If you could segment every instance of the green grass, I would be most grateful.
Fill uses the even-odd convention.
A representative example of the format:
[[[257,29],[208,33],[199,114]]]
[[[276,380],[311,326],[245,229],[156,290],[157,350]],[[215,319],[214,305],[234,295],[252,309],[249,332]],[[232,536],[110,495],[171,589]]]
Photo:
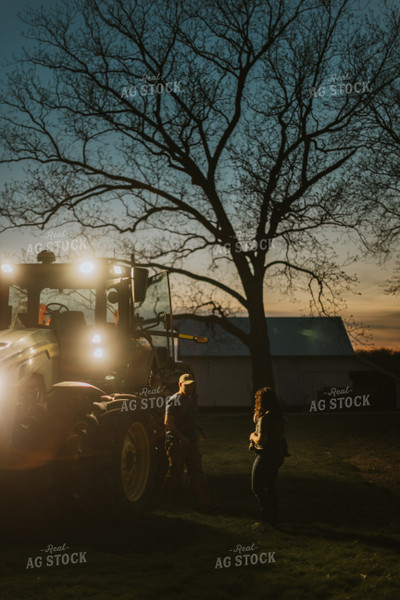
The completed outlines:
[[[204,466],[214,498],[221,510],[219,514],[206,516],[192,510],[190,496],[186,493],[178,497],[175,510],[150,512],[139,519],[130,519],[118,524],[68,521],[60,524],[50,520],[33,527],[29,520],[29,496],[25,500],[27,511],[16,532],[8,530],[3,537],[1,552],[0,600],[50,599],[121,600],[160,600],[174,598],[183,600],[225,600],[238,598],[268,600],[361,599],[400,599],[399,553],[400,543],[399,492],[395,481],[400,469],[400,453],[399,448],[400,414],[289,415],[287,431],[291,455],[280,470],[279,487],[282,528],[254,532],[251,526],[258,516],[257,504],[250,490],[250,474],[253,456],[247,449],[251,421],[244,415],[202,415],[202,422],[208,433],[208,440],[202,447]],[[65,542],[74,551],[86,551],[87,564],[25,570],[28,557],[41,554],[40,550],[48,544],[60,545]],[[236,556],[232,551],[238,544],[245,546],[255,543],[256,553],[275,552],[276,563],[215,569],[217,557]]]

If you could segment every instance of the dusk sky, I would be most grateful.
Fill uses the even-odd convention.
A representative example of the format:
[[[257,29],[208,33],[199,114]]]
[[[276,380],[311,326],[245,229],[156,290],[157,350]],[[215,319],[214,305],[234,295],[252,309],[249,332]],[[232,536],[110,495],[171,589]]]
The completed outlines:
[[[356,323],[362,323],[365,328],[369,329],[372,336],[371,341],[375,347],[383,346],[400,349],[399,335],[400,331],[400,314],[399,297],[384,293],[385,285],[392,275],[395,264],[395,259],[380,265],[377,260],[363,256],[360,250],[350,245],[340,247],[339,251],[342,256],[358,254],[362,257],[355,263],[347,267],[347,273],[358,275],[359,283],[355,288],[356,293],[352,294],[348,293],[343,297],[348,306],[341,311],[341,315],[345,322],[352,316]],[[32,0],[28,3],[23,0],[15,0],[9,3],[1,3],[0,14],[0,52],[2,59],[11,55],[12,51],[17,51],[25,43],[20,33],[24,27],[17,17],[17,13],[27,5],[33,8],[41,5],[50,6],[57,3],[52,1],[44,3],[39,0]],[[271,316],[295,316],[308,314],[308,296],[304,293],[297,293],[295,304],[287,298],[282,293],[269,288],[266,292],[266,300],[267,314]],[[10,232],[0,235],[0,257],[1,261],[9,253],[18,253],[22,250],[26,251],[29,244],[35,241],[28,232]],[[3,168],[0,172],[2,186],[9,171]],[[44,235],[38,232],[37,236]]]

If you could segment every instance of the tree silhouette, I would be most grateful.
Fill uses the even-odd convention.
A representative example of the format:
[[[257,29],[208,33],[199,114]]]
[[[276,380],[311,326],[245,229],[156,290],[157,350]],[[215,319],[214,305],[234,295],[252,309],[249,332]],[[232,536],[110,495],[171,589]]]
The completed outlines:
[[[368,223],[370,234],[367,238],[363,238],[364,244],[368,250],[384,259],[396,257],[400,260],[399,250],[400,228],[400,97],[399,80],[395,79],[387,87],[384,94],[378,95],[371,104],[372,111],[369,113],[367,126],[371,142],[372,156],[367,153],[363,156],[361,163],[362,175],[359,179],[359,184],[355,194],[359,202],[364,203],[368,214]],[[394,294],[400,293],[400,262],[397,262],[393,275],[388,281],[386,292]]]
[[[27,12],[28,36],[37,43],[14,65],[1,95],[3,163],[24,163],[26,176],[8,181],[2,192],[2,228],[37,226],[44,228],[53,220],[76,220],[86,227],[135,236],[135,253],[149,266],[167,268],[201,285],[202,298],[196,297],[198,318],[205,317],[200,308],[211,307],[209,318],[237,336],[250,348],[254,387],[274,383],[265,318],[265,290],[274,283],[292,292],[298,285],[308,288],[313,305],[326,313],[353,279],[344,272],[327,232],[361,232],[367,203],[357,202],[347,195],[354,183],[352,176],[367,146],[362,127],[380,96],[398,75],[399,18],[395,10],[380,11],[379,19],[364,16],[350,0],[206,0],[199,3],[191,0],[75,0],[63,3],[54,11]],[[230,301],[249,316],[250,331],[239,330],[226,318]]]

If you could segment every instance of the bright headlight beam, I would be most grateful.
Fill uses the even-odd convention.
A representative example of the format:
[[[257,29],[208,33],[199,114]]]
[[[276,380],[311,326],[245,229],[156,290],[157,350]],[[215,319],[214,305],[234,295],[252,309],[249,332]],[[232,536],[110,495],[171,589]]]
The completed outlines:
[[[102,359],[104,357],[104,353],[102,348],[98,348],[94,351],[93,356],[98,359]]]
[[[84,274],[89,274],[93,273],[95,267],[94,263],[90,262],[84,262],[80,264],[79,271]]]
[[[8,264],[2,264],[1,267],[1,271],[4,273],[11,273],[13,272],[13,268],[12,265]]]
[[[122,275],[122,270],[121,266],[117,265],[115,265],[114,264],[113,269],[114,274],[118,275]]]
[[[92,342],[95,344],[97,344],[101,343],[101,336],[99,334],[95,334],[92,338]]]

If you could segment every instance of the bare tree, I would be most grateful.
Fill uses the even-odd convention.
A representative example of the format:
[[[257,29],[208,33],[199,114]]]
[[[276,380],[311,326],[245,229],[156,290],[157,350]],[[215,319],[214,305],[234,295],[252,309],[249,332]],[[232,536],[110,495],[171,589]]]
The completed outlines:
[[[360,231],[365,216],[360,205],[349,196],[352,170],[367,145],[361,130],[374,98],[378,98],[398,74],[399,15],[393,10],[382,13],[372,29],[351,0],[184,0],[73,0],[52,11],[28,12],[29,37],[37,42],[35,50],[26,51],[12,70],[1,98],[3,163],[24,163],[27,176],[8,182],[3,191],[1,212],[3,227],[45,226],[54,219],[73,219],[94,230],[110,230],[135,236],[135,251],[150,266],[165,267],[196,282],[205,290],[219,291],[199,303],[212,308],[210,318],[241,339],[250,348],[254,387],[274,383],[265,318],[265,292],[272,283],[293,291],[300,285],[309,290],[312,305],[325,312],[334,306],[343,288],[352,284],[332,244],[332,231],[338,236]],[[249,316],[250,330],[244,332],[227,319],[227,298]]]
[[[378,256],[383,263],[388,259],[394,259],[397,255],[398,261],[392,276],[388,281],[386,291],[393,294],[400,293],[400,129],[400,93],[399,80],[395,79],[385,89],[384,93],[375,98],[371,105],[372,110],[368,118],[367,129],[370,140],[369,150],[364,153],[360,166],[362,175],[359,179],[358,188],[355,193],[359,200],[365,207],[365,221],[368,225],[369,235],[361,237],[363,244],[371,254]]]

